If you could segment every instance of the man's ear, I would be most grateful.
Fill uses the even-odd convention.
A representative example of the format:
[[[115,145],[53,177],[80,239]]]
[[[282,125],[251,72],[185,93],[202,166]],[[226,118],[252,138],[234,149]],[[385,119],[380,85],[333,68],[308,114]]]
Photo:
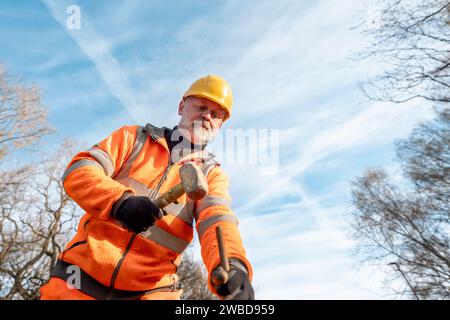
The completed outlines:
[[[181,117],[184,107],[184,99],[182,99],[179,104],[178,112],[178,116],[179,114]]]

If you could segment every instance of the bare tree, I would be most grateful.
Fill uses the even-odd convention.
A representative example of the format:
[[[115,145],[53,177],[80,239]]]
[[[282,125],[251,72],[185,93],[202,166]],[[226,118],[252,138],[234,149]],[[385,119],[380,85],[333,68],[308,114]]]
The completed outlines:
[[[370,99],[386,101],[403,102],[416,98],[423,98],[430,101],[446,103],[450,103],[450,0],[378,0],[370,2],[370,10],[378,12],[378,16],[372,24],[361,24],[361,30],[373,40],[370,47],[358,56],[363,59],[374,58],[385,68],[384,72],[375,78],[361,84],[362,89]]]
[[[69,217],[75,213],[75,208],[63,191],[59,180],[64,168],[59,161],[65,155],[64,151],[70,144],[66,143],[57,153],[40,161],[28,161],[27,165],[20,166],[18,161],[7,163],[9,169],[1,169],[0,176],[0,299],[34,299],[38,297],[38,290],[41,284],[48,279],[49,270],[60,250],[58,243],[65,232],[64,227],[67,222],[62,219]],[[47,120],[47,110],[41,103],[41,95],[37,86],[27,87],[9,75],[4,64],[0,62],[0,162],[3,166],[6,155],[11,154],[18,149],[35,144],[39,139],[53,131]]]
[[[66,166],[74,152],[73,144],[65,141],[57,152],[36,163],[32,167],[1,175],[0,188],[1,207],[0,248],[0,297],[4,299],[37,299],[39,295],[39,289],[49,278],[50,271],[63,247],[73,234],[77,220],[82,212],[64,191],[61,179]]]
[[[213,293],[212,294],[207,285],[207,277],[206,270],[203,264],[195,260],[192,253],[188,250],[183,256],[183,258],[177,273],[179,277],[179,286],[183,289],[183,293],[181,297],[182,300],[215,300],[217,299]]]
[[[41,94],[39,88],[35,86],[28,88],[18,82],[9,75],[4,64],[0,63],[0,160],[8,153],[18,148],[29,145],[35,142],[45,135],[49,134],[52,130],[47,120],[47,110],[41,103]]]
[[[405,285],[396,292],[418,299],[450,299],[450,108],[439,112],[437,119],[421,125],[414,130],[410,137],[397,143],[397,156],[401,164],[406,183],[404,187],[394,186],[383,169],[371,169],[353,183],[353,201],[356,208],[353,213],[352,234],[359,242],[359,254],[366,262],[392,267],[388,283],[392,284],[397,280]]]

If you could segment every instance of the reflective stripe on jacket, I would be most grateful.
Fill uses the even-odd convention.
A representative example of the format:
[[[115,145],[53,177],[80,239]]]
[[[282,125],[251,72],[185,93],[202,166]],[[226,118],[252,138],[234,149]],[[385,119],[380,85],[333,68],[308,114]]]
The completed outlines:
[[[218,224],[222,226],[226,246],[230,257],[238,258],[243,261],[252,277],[252,268],[245,256],[245,252],[237,226],[237,220],[230,207],[231,199],[228,192],[228,179],[220,167],[210,156],[203,152],[190,155],[173,164],[170,163],[170,155],[164,135],[164,129],[148,124],[144,127],[138,126],[124,126],[90,149],[77,154],[68,165],[63,177],[63,185],[68,194],[86,213],[81,219],[75,237],[69,242],[59,258],[64,261],[78,265],[85,272],[104,285],[118,290],[148,290],[173,284],[178,280],[175,274],[181,260],[181,254],[193,239],[193,226],[195,222],[200,241],[202,257],[209,274],[220,262],[214,228]],[[209,193],[203,200],[194,203],[184,195],[178,201],[167,206],[165,210],[168,214],[143,233],[137,234],[130,232],[111,216],[112,211],[117,210],[123,200],[132,195],[146,195],[153,199],[181,181],[178,171],[183,162],[195,160],[207,175]]]

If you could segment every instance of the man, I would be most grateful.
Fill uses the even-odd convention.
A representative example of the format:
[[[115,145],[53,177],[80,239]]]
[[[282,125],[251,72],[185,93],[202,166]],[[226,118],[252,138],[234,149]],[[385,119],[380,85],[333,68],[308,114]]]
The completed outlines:
[[[49,282],[40,289],[42,299],[179,299],[182,291],[177,289],[177,268],[181,261],[181,254],[192,240],[194,222],[200,240],[202,257],[208,272],[208,285],[211,291],[222,298],[243,299],[253,299],[254,295],[251,284],[252,268],[246,257],[237,226],[237,220],[230,208],[230,197],[228,193],[228,180],[218,163],[204,149],[208,142],[212,140],[222,125],[231,115],[233,98],[229,84],[219,76],[210,75],[196,80],[185,93],[179,104],[178,113],[181,117],[178,126],[172,129],[156,127],[148,124],[144,127],[136,126],[124,126],[90,149],[77,154],[68,165],[63,177],[63,184],[67,194],[87,212],[81,219],[75,236],[60,255]],[[186,162],[195,162],[207,177],[209,192],[205,198],[194,202],[185,195],[163,209],[166,215],[150,201],[180,182],[179,169]],[[221,266],[215,231],[216,225],[221,227],[230,262],[229,280],[226,284],[216,285],[211,276]]]

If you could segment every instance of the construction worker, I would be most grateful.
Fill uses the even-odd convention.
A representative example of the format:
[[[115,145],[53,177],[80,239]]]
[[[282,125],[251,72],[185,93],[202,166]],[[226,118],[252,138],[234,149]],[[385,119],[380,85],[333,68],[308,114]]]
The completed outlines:
[[[196,80],[185,93],[179,104],[178,113],[181,117],[178,126],[171,129],[165,127],[159,128],[149,124],[145,126],[124,126],[90,149],[77,154],[68,165],[63,177],[63,185],[67,193],[86,213],[81,219],[76,234],[59,256],[48,283],[40,288],[41,299],[180,299],[182,291],[177,285],[177,269],[181,261],[181,254],[192,240],[194,222],[199,237],[202,257],[208,272],[208,285],[211,291],[221,298],[244,299],[254,299],[252,284],[252,268],[246,257],[237,224],[237,220],[230,207],[231,199],[228,192],[228,180],[222,169],[205,148],[231,114],[233,98],[230,86],[223,78],[213,75],[209,75]],[[188,162],[194,162],[203,172],[207,180],[209,192],[202,200],[194,201],[184,194],[175,202],[163,208],[164,212],[151,201],[180,182],[179,167]],[[217,284],[213,280],[214,272],[220,268],[220,259],[215,231],[216,225],[221,227],[230,265],[229,280],[224,284]]]

